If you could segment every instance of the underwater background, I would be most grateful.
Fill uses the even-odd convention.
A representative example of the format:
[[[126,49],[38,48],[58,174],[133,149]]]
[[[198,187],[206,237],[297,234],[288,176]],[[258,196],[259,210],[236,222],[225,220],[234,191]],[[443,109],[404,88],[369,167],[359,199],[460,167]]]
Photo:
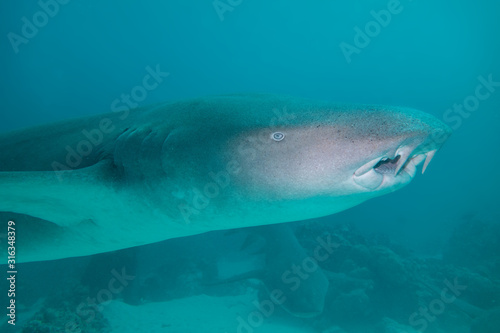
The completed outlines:
[[[463,0],[266,1],[260,0],[94,1],[57,0],[25,1],[4,0],[0,2],[0,132],[65,119],[108,112],[125,105],[121,98],[140,84],[150,68],[170,73],[159,81],[157,87],[130,102],[135,106],[208,95],[232,93],[278,93],[343,103],[366,103],[410,106],[435,115],[455,131],[435,158],[424,176],[418,176],[408,187],[326,218],[289,224],[306,254],[314,250],[314,240],[325,233],[334,237],[340,246],[322,267],[331,283],[324,312],[313,318],[302,318],[282,310],[277,304],[270,315],[255,305],[267,298],[257,276],[215,283],[223,277],[237,276],[252,266],[263,251],[245,247],[247,237],[266,233],[259,229],[233,234],[215,232],[97,256],[18,265],[18,324],[14,327],[2,321],[1,332],[324,332],[500,332],[500,205],[498,191],[500,180],[496,168],[500,163],[500,2]],[[135,277],[118,292],[99,303],[113,270],[120,272],[124,266]],[[9,285],[2,279],[0,294],[5,295]],[[2,229],[2,246],[8,246]]]

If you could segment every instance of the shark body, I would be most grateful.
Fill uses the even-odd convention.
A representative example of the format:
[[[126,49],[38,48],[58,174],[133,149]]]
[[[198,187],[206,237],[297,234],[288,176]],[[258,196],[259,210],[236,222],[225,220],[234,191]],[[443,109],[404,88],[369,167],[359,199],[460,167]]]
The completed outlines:
[[[36,261],[94,254],[215,230],[288,222],[329,215],[359,204],[368,199],[394,191],[409,183],[416,173],[416,167],[424,161],[424,169],[450,133],[451,129],[431,115],[409,108],[362,105],[341,106],[329,103],[275,95],[227,95],[154,105],[146,108],[94,116],[0,134],[0,218],[15,220],[18,261]]]

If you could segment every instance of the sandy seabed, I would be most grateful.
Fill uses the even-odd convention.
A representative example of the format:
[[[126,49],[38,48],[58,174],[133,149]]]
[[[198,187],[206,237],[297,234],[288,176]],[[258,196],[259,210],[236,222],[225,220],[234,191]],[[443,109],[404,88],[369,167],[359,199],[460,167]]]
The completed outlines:
[[[113,301],[105,306],[103,310],[103,315],[109,322],[112,332],[131,333],[140,332],[197,333],[201,332],[220,333],[278,333],[282,332],[293,333],[316,333],[318,332],[300,322],[295,323],[288,320],[284,320],[277,315],[264,316],[260,318],[265,318],[260,325],[251,326],[248,319],[250,314],[259,310],[251,303],[256,299],[255,295],[248,294],[236,296],[214,297],[203,295],[163,302],[149,303],[137,306],[129,305],[119,301]],[[244,320],[248,325],[242,324]]]

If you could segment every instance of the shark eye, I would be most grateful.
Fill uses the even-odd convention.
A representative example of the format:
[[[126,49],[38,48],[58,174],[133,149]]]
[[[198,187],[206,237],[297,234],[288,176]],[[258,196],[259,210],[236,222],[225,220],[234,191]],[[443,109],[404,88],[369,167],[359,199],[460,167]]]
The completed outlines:
[[[271,138],[275,141],[281,141],[285,138],[285,134],[281,132],[275,132],[271,134]]]

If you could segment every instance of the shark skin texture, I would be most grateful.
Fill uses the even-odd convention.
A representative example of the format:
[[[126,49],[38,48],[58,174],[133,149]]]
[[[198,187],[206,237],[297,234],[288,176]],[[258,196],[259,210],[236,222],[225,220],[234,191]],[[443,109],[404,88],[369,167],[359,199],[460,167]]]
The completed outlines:
[[[266,95],[223,95],[159,104],[133,110],[86,117],[0,134],[0,219],[15,221],[18,262],[49,260],[106,252],[209,231],[289,222],[329,215],[357,205],[369,199],[400,189],[413,179],[418,165],[423,163],[424,170],[451,133],[451,129],[432,115],[411,108],[370,105],[341,105],[286,96]]]

